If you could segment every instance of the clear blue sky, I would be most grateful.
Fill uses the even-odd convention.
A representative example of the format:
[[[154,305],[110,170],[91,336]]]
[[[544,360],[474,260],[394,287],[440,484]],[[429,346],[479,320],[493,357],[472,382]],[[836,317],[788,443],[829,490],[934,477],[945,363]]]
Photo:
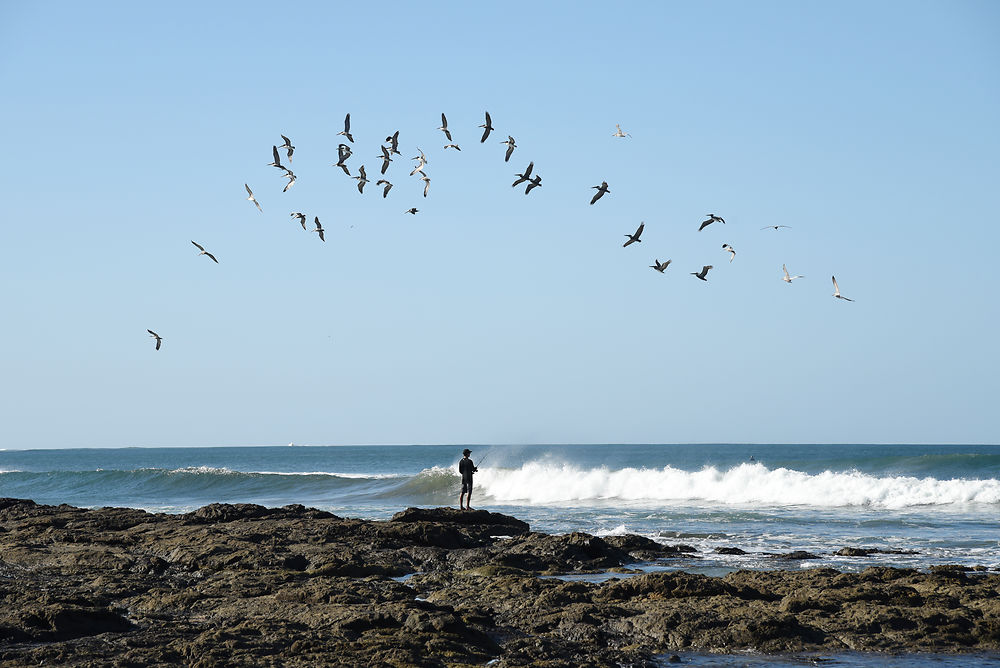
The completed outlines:
[[[623,442],[1000,442],[997,277],[1000,120],[1000,5],[994,2],[761,2],[533,3],[512,10],[493,3],[98,3],[0,1],[0,116],[6,157],[0,164],[0,448],[285,444]],[[355,140],[352,173],[363,163],[374,182],[384,137],[399,129],[401,150],[386,175],[396,185],[385,200],[372,182],[363,193],[333,164],[348,111]],[[269,154],[283,133],[293,139],[296,183],[287,193]],[[531,159],[544,181],[529,197],[509,186]],[[409,173],[419,146],[428,155],[429,197]],[[326,243],[290,219],[292,210],[321,217]],[[443,150],[442,111],[462,151]],[[497,130],[484,145],[478,142],[485,109]],[[612,192],[591,207],[592,187],[604,179]],[[503,140],[510,133],[519,147],[505,165]],[[832,298],[833,274],[853,304]],[[264,214],[245,199],[244,182],[253,187]],[[218,256],[219,265],[196,253],[192,239]],[[642,220],[642,243],[621,247]],[[696,229],[709,211],[727,222]],[[674,261],[663,275],[649,268],[655,259]],[[781,264],[805,279],[782,283]],[[705,284],[689,274],[714,264]],[[157,352],[146,328],[165,337]],[[613,138],[616,122],[632,137]]]

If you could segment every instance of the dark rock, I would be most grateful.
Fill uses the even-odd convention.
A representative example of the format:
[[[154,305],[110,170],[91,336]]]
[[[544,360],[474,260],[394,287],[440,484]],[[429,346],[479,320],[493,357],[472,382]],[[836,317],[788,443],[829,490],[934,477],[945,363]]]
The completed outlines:
[[[719,554],[732,555],[743,555],[747,554],[744,550],[734,547],[719,547],[715,549],[715,552]]]
[[[806,551],[792,551],[794,552],[782,553],[766,553],[766,556],[776,559],[791,560],[808,560],[819,559],[822,557]]]

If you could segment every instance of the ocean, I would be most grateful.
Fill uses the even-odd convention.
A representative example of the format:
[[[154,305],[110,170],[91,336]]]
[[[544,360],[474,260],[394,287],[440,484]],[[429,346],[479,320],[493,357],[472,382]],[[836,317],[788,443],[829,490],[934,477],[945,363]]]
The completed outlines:
[[[68,504],[85,507],[120,506],[177,514],[214,502],[243,502],[274,506],[298,503],[350,517],[385,519],[408,506],[457,506],[460,483],[456,467],[465,446],[478,466],[472,506],[508,514],[529,522],[533,530],[551,533],[582,531],[601,536],[634,532],[664,543],[688,545],[696,549],[687,558],[643,566],[649,569],[678,569],[715,575],[742,568],[807,568],[821,566],[854,571],[873,565],[925,568],[938,563],[1000,568],[1000,445],[753,445],[737,444],[547,445],[308,446],[12,450],[0,450],[0,497],[28,498],[42,504]],[[772,556],[804,550],[820,558],[792,562]],[[844,547],[878,551],[863,557],[837,555]],[[744,554],[720,554],[719,548],[739,548]]]

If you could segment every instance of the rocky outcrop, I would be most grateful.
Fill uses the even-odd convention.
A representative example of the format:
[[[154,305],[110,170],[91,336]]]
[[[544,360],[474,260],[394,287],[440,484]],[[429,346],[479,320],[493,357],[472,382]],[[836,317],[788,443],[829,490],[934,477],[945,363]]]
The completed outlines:
[[[42,506],[26,500],[0,499],[0,664],[233,665],[461,666],[466,665],[653,666],[653,656],[690,650],[783,652],[811,650],[922,651],[951,652],[1000,649],[1000,574],[946,565],[927,571],[878,567],[851,574],[824,568],[736,572],[713,578],[674,570],[635,574],[636,562],[691,558],[692,547],[660,544],[640,536],[545,535],[515,518],[482,510],[406,509],[387,521],[354,520],[297,505],[271,508],[250,504],[213,504],[184,515],[155,515],[132,509]],[[547,576],[600,571],[623,574],[596,584]],[[806,552],[775,555],[775,564],[813,557]]]

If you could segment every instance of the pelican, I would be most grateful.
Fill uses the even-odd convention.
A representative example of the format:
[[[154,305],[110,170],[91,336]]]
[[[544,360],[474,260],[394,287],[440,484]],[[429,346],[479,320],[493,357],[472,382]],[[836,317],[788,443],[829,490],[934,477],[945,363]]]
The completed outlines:
[[[353,154],[349,146],[345,144],[338,144],[338,162],[334,166],[341,167],[346,174],[350,176],[349,168],[343,163]]]
[[[536,175],[530,182],[525,191],[526,196],[533,188],[537,187],[541,187],[541,175]]]
[[[649,265],[656,270],[662,274],[670,264],[673,261],[669,259],[662,263],[658,259],[654,260],[654,265]]]
[[[317,232],[321,241],[325,241],[324,232],[319,219],[317,215],[314,219],[315,228],[313,231]]]
[[[460,147],[456,144],[447,144],[443,147],[444,149],[451,148],[452,148],[460,152],[461,151]]]
[[[598,190],[597,191],[590,202],[591,206],[598,200],[606,193],[610,192],[608,185],[606,181],[602,181],[602,183],[598,186],[591,187]]]
[[[364,165],[361,165],[359,169],[359,175],[351,178],[358,180],[358,187],[359,193],[363,193],[363,189],[365,184],[369,182],[367,178]]]
[[[505,162],[508,162],[516,146],[514,138],[508,134],[508,140],[499,143],[505,144],[508,146],[505,157]]]
[[[149,329],[147,329],[151,337],[155,338],[155,350],[159,350],[161,346],[162,337],[153,331]]]
[[[277,148],[288,150],[287,151],[287,157],[290,163],[292,160],[292,155],[295,148],[291,143],[290,139],[284,135],[280,135],[285,142]]]
[[[725,242],[722,246],[723,250],[727,251],[731,254],[730,261],[731,263],[736,256],[736,252],[732,246]]]
[[[833,294],[834,297],[840,299],[848,301],[853,302],[854,300],[841,295],[835,276],[832,276],[832,280],[835,292]]]
[[[273,166],[281,169],[285,168],[280,164],[280,159],[277,146],[273,145],[272,148],[273,161],[270,163],[268,163],[268,166]]]
[[[477,127],[484,128],[484,132],[481,138],[481,143],[485,143],[489,135],[494,129],[491,123],[491,119],[490,115],[487,110],[485,113],[485,123]]]
[[[380,173],[384,175],[389,165],[392,160],[390,156],[389,149],[384,146],[381,146],[382,155],[378,157],[383,161]]]
[[[769,225],[764,227],[760,228],[761,230],[772,229],[777,230],[780,228],[789,228],[792,226],[782,225]]]
[[[245,182],[245,188],[249,195],[247,199],[253,202],[260,212],[262,213],[262,209],[259,203],[255,198],[252,191]]]
[[[294,212],[289,215],[293,218],[298,220],[302,226],[303,230],[306,230],[306,217],[303,213],[299,212]]]
[[[213,254],[206,251],[203,246],[197,243],[192,240],[191,243],[197,247],[200,251],[199,255],[205,255],[211,259],[218,265],[218,261]]]
[[[346,137],[351,143],[355,143],[352,135],[350,132],[350,113],[348,113],[345,118],[344,125],[344,131],[336,133],[337,135],[341,135]]]
[[[632,136],[628,133],[623,132],[619,124],[616,123],[616,132],[611,136],[616,137],[629,137]]]
[[[531,173],[533,169],[533,161],[531,161],[526,169],[523,173],[518,173],[515,175],[519,178],[512,184],[512,188],[526,181],[530,181]]]
[[[403,212],[406,213],[414,215],[418,212],[418,208],[411,208]]]
[[[376,182],[376,185],[384,185],[383,198],[386,198],[389,191],[394,185],[385,179],[381,179]]]
[[[424,174],[421,179],[424,183],[423,195],[426,199],[427,196],[431,179]]]
[[[442,121],[442,125],[438,129],[443,131],[447,138],[449,142],[453,140],[450,132],[447,126],[447,121],[446,117],[444,113],[442,113],[441,116]]]
[[[289,181],[284,188],[282,192],[287,192],[288,189],[292,187],[296,180],[295,174],[289,170],[287,170],[284,178],[288,178]]]
[[[641,242],[640,236],[644,229],[644,222],[641,222],[639,226],[634,234],[628,234],[624,235],[629,238],[623,245],[624,248],[633,243]]]
[[[706,227],[714,222],[720,222],[725,224],[725,220],[723,218],[710,213],[711,214],[705,214],[709,217],[700,224],[699,231],[700,231]]]
[[[782,280],[788,284],[791,284],[793,280],[804,277],[804,276],[800,275],[790,276],[784,263],[782,268],[784,275]]]
[[[707,281],[706,274],[714,267],[711,265],[705,265],[700,272],[689,272],[695,276],[699,279],[703,281]]]
[[[386,138],[386,142],[390,144],[390,152],[394,154],[401,155],[401,154],[398,150],[398,138],[399,132],[397,129],[394,134]]]

